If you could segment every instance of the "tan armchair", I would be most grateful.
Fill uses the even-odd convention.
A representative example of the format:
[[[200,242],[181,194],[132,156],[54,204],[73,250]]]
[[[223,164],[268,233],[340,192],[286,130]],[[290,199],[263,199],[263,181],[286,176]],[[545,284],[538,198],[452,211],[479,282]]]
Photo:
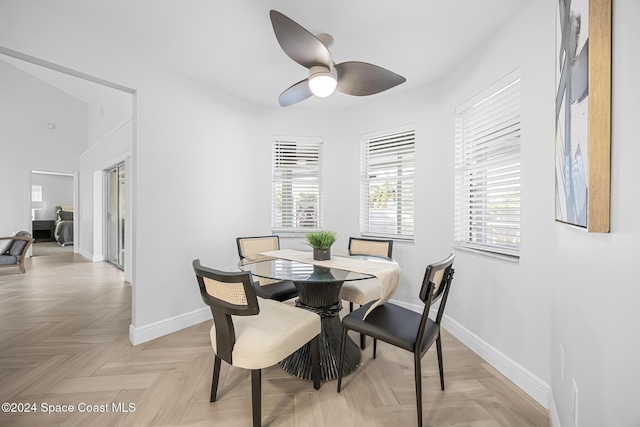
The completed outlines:
[[[252,260],[257,258],[261,252],[277,250],[280,250],[279,240],[279,236],[275,235],[269,236],[237,237],[238,256],[242,259]],[[296,297],[298,293],[294,283],[290,281],[274,281],[262,278],[256,282],[256,295],[265,299],[271,299],[282,302]]]
[[[5,237],[0,237],[0,244],[7,240],[12,241],[0,255],[0,268],[11,267],[19,267],[22,273],[27,273],[24,264],[24,260],[27,252],[34,240],[29,232],[25,231],[20,231],[15,236]]]
[[[211,342],[214,353],[214,362],[210,402],[216,402],[222,360],[234,367],[250,370],[251,376],[253,427],[261,427],[261,370],[276,364],[309,342],[311,357],[311,375],[315,390],[320,389],[321,368],[319,347],[321,327],[321,319],[317,314],[269,299],[258,300],[250,272],[224,272],[202,266],[199,260],[194,260],[192,264],[196,275],[202,299],[210,307],[214,321],[210,333]]]
[[[340,291],[340,298],[349,302],[350,312],[354,312],[354,303],[361,305],[361,306],[380,298],[382,289],[380,281],[376,278],[356,281],[345,282]],[[391,258],[393,249],[393,240],[350,237],[348,245],[349,255],[364,255]],[[365,349],[366,343],[365,335],[361,335],[360,345],[361,349]]]

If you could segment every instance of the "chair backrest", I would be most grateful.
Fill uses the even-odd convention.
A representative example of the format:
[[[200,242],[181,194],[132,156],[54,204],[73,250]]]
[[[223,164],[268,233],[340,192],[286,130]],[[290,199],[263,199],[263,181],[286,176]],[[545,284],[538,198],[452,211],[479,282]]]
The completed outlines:
[[[232,364],[231,354],[235,343],[235,333],[231,315],[246,316],[259,314],[259,307],[250,272],[225,272],[202,266],[199,259],[192,262],[199,286],[202,299],[210,307],[214,320],[216,332],[216,354],[228,363]]]
[[[348,249],[350,255],[371,255],[392,258],[393,240],[350,237]]]
[[[440,305],[436,316],[435,323],[439,325],[443,315],[454,273],[453,265],[455,254],[451,254],[443,260],[428,266],[425,273],[419,296],[425,304],[418,333],[417,342],[421,342],[423,337],[431,305],[440,299]]]
[[[32,236],[29,232],[25,231],[20,231],[13,236],[21,239],[14,239],[8,250],[8,254],[19,257],[24,256],[27,250],[33,241]]]
[[[247,258],[252,259],[261,252],[277,250],[280,248],[279,241],[279,236],[275,235],[268,236],[240,237],[236,239],[237,242],[238,254],[240,258]]]

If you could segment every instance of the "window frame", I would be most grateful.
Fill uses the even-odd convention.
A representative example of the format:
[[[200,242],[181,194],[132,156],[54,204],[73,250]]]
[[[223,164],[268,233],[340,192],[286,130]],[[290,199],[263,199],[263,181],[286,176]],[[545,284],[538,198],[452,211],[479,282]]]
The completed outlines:
[[[324,147],[324,138],[318,137],[276,136],[272,138],[271,208],[271,228],[273,233],[287,237],[300,237],[308,232],[323,229],[323,203]],[[292,226],[284,226],[283,222],[277,223],[277,212],[282,210],[277,207],[277,186],[289,181],[293,187],[297,183],[302,187],[308,186],[305,181],[293,178],[289,180],[278,177],[278,172],[288,168],[278,167],[277,156],[278,147],[283,150],[283,145],[296,145],[297,149],[307,150],[311,156],[317,158],[317,166],[313,166],[305,171],[313,172],[309,178],[313,182],[314,176],[317,181],[315,192],[317,199],[315,206],[315,227],[301,227],[295,218],[295,214],[290,213],[290,219]],[[294,157],[287,162],[292,162],[288,171],[296,170],[300,172],[304,170],[304,164],[308,159],[301,158],[298,153],[298,157]],[[296,209],[292,198],[292,210]]]
[[[374,237],[405,241],[414,241],[415,235],[415,192],[416,178],[415,172],[416,158],[416,132],[414,123],[402,126],[369,133],[361,135],[361,143],[360,192],[360,235],[367,237]],[[396,206],[396,219],[400,218],[400,223],[396,222],[395,226],[387,224],[382,225],[382,228],[392,226],[396,228],[395,233],[388,230],[371,230],[377,225],[372,222],[371,211],[372,202],[370,194],[372,183],[383,181],[379,179],[371,179],[371,161],[372,157],[371,150],[371,143],[382,144],[392,144],[393,139],[398,139],[400,143],[409,137],[410,141],[410,150],[400,145],[394,150],[393,146],[388,146],[387,150],[388,154],[408,155],[409,157],[396,163],[397,167],[403,165],[401,169],[411,171],[408,175],[402,176],[402,171],[399,176],[403,178],[396,181],[398,185],[393,188],[394,194],[402,194],[402,206]],[[398,186],[403,186],[407,187],[403,192],[398,192]],[[385,149],[379,144],[378,150]],[[395,175],[388,175],[392,180]],[[376,169],[381,170],[379,164]],[[409,217],[405,221],[401,219]]]
[[[520,257],[521,231],[522,131],[521,79],[519,70],[515,70],[455,109],[455,182],[454,247],[518,262]],[[465,128],[464,120],[469,111],[479,107],[486,101],[485,110],[481,111],[481,119],[486,126],[493,124],[487,117],[502,119],[499,126],[493,126],[491,131],[482,128],[469,126],[480,136],[468,136],[466,132],[473,133],[470,129]],[[500,103],[501,115],[496,115],[490,110],[497,106],[491,102]],[[487,234],[483,229],[482,222],[495,230]],[[493,211],[492,216],[486,214]]]

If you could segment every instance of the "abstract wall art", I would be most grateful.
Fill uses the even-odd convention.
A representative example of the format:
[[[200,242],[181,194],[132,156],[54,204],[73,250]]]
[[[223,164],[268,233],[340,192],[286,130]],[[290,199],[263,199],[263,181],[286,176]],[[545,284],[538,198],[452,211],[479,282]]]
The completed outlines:
[[[591,232],[608,232],[610,207],[610,154],[611,108],[611,0],[558,0],[556,34],[556,158],[555,166],[556,220],[584,228]]]

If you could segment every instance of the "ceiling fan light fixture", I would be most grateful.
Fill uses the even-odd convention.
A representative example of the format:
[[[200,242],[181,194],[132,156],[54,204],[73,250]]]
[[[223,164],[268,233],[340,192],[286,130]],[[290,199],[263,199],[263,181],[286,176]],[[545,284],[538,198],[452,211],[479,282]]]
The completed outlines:
[[[326,97],[332,94],[335,90],[337,85],[337,81],[335,69],[331,70],[325,67],[319,66],[310,67],[308,82],[311,92],[318,97]]]
[[[405,82],[405,78],[391,71],[373,64],[359,61],[348,61],[336,64],[328,48],[332,45],[333,37],[325,33],[315,35],[290,18],[275,10],[270,10],[269,14],[276,38],[284,53],[295,62],[309,70],[308,77],[294,84],[281,93],[278,99],[280,106],[286,107],[305,100],[314,95],[318,97],[327,97],[337,90],[345,94],[355,96],[365,96],[372,95],[385,91]]]

